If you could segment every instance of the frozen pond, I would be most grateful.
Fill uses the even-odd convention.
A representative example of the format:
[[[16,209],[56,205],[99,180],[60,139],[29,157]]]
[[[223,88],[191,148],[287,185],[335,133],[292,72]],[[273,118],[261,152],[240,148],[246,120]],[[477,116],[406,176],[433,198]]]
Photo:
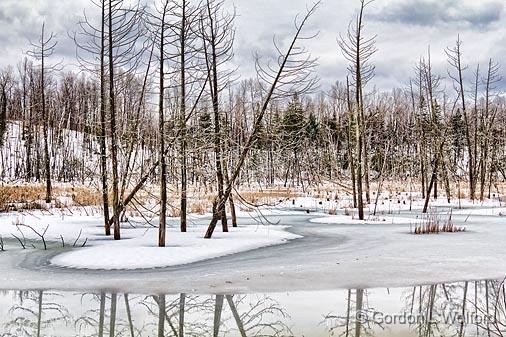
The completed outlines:
[[[405,336],[488,336],[503,333],[505,320],[504,286],[498,281],[475,281],[388,289],[387,288],[278,293],[198,295],[194,294],[132,294],[113,292],[91,292],[39,290],[13,290],[0,292],[0,336],[208,336]]]
[[[62,248],[56,240],[48,242],[48,250],[41,249],[39,240],[27,240],[27,249],[21,249],[16,241],[9,237],[4,240],[4,250],[0,257],[0,336],[242,336],[500,336],[505,334],[506,315],[504,286],[501,281],[506,273],[506,243],[505,219],[498,209],[477,208],[472,210],[455,210],[452,217],[454,224],[467,227],[465,232],[428,235],[409,234],[420,212],[402,210],[382,214],[364,223],[359,223],[343,214],[333,216],[288,212],[268,215],[264,221],[269,221],[272,229],[279,225],[298,238],[284,243],[169,267],[125,270],[90,270],[64,267],[53,264],[54,258],[70,252],[78,252],[79,248]],[[240,226],[253,226],[250,230],[266,225],[245,216],[240,219]],[[205,226],[207,219],[195,220],[194,226]],[[72,217],[64,220],[73,226]],[[102,258],[115,259],[114,254]],[[127,235],[138,229],[126,230]]]
[[[326,216],[320,214],[282,213],[266,216],[271,225],[262,224],[246,216],[239,220],[241,228],[231,231],[263,232],[268,237],[270,231],[287,231],[298,237],[285,243],[215,257],[211,256],[195,262],[167,267],[124,270],[93,270],[61,267],[53,263],[57,257],[92,250],[104,244],[104,236],[97,236],[89,241],[90,248],[62,248],[57,240],[48,243],[49,250],[42,250],[40,241],[29,242],[26,249],[21,249],[15,240],[5,235],[6,251],[0,253],[0,289],[46,289],[94,291],[98,289],[114,289],[120,292],[145,293],[200,293],[204,294],[223,293],[253,293],[361,288],[400,287],[422,284],[449,283],[466,280],[501,279],[506,275],[506,232],[504,228],[506,219],[497,208],[477,208],[453,211],[452,220],[456,225],[466,227],[466,232],[423,235],[410,234],[414,223],[418,222],[419,211],[403,211],[384,213],[365,223],[361,223],[346,215]],[[125,244],[118,252],[114,246],[98,257],[103,264],[121,259],[126,263],[130,261],[119,252],[129,251],[128,240],[122,240]],[[234,238],[223,235],[206,242],[221,246],[236,242]],[[61,225],[79,231],[79,219],[67,215]],[[203,233],[208,219],[196,219],[194,223],[196,236]],[[134,235],[136,231],[146,232],[144,228],[124,228],[125,235]],[[150,254],[149,265],[158,263],[157,255]],[[163,252],[168,258],[174,249],[168,246]],[[99,219],[95,227],[87,227],[94,231],[101,232]],[[154,252],[158,251],[156,247],[148,247]]]

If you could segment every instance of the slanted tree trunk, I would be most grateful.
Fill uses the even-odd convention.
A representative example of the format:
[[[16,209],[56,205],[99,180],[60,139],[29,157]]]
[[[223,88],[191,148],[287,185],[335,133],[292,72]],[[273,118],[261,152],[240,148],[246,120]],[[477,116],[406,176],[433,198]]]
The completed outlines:
[[[247,334],[245,328],[238,311],[234,302],[233,301],[233,295],[226,295],[226,298],[230,308],[238,329],[240,333],[241,337],[247,337]]]
[[[131,309],[128,294],[126,293],[124,293],[124,299],[127,316],[128,324],[130,335],[131,337],[135,337],[134,327],[133,323]]]
[[[255,119],[252,130],[239,156],[222,197],[218,197],[213,204],[213,216],[206,232],[204,238],[211,239],[217,223],[221,216],[221,210],[224,210],[226,203],[232,192],[233,187],[241,171],[247,156],[253,146],[262,125],[263,118],[267,110],[279,82],[283,77],[285,69],[290,58],[304,26],[308,19],[316,10],[319,4],[319,2],[312,6],[308,11],[301,23],[297,26],[297,30],[295,35],[286,54],[282,56],[282,61],[277,73],[273,79],[271,86],[264,100],[262,107],[259,111]],[[307,62],[302,62],[302,66],[307,65]],[[305,69],[299,67],[298,71],[302,71]]]

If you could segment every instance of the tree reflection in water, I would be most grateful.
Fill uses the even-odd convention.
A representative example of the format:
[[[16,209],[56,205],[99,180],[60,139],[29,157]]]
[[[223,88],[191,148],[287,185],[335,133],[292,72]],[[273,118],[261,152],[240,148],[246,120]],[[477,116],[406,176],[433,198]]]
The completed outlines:
[[[34,336],[38,337],[45,336],[44,330],[50,330],[52,326],[61,323],[68,324],[70,320],[70,316],[68,311],[63,305],[58,303],[57,299],[63,295],[52,292],[45,292],[40,290],[38,291],[16,291],[10,292],[13,298],[14,303],[8,312],[9,316],[8,320],[4,325],[4,330],[1,334],[2,337],[13,336],[17,337]]]
[[[349,337],[372,336],[415,336],[419,337],[446,336],[506,336],[506,297],[504,281],[469,281],[450,284],[438,284],[412,287],[407,289],[356,289],[331,291],[333,299],[327,294],[311,293],[228,295],[163,294],[145,295],[101,292],[96,294],[47,291],[0,291],[0,337],[19,337],[80,336],[84,337],[201,336],[228,336],[251,337],[284,336],[338,336]],[[377,320],[388,315],[416,317],[417,321],[393,322]],[[322,323],[320,313],[327,310]],[[321,311],[314,313],[315,306]]]

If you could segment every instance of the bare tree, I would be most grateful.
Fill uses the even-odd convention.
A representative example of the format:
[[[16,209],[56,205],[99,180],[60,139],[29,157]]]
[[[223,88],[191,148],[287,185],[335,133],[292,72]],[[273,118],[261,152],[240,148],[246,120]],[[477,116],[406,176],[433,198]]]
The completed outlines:
[[[8,68],[0,72],[0,148],[3,148],[4,139],[7,126],[7,116],[8,98],[8,94],[13,84],[13,77],[11,69]]]
[[[235,12],[231,13],[225,12],[223,8],[225,2],[221,0],[206,0],[205,8],[203,11],[201,22],[201,32],[203,39],[206,65],[209,76],[209,88],[211,97],[213,114],[214,128],[214,146],[216,177],[217,179],[218,199],[223,199],[224,193],[224,170],[223,145],[221,125],[220,98],[220,92],[228,85],[230,85],[230,77],[234,71],[229,69],[222,70],[233,57],[233,46],[235,35],[235,31],[233,25],[235,17]],[[228,229],[225,204],[221,204],[219,209],[215,210],[220,214],[223,232],[228,232]]]
[[[78,50],[77,55],[78,62],[82,68],[93,74],[98,75],[100,84],[100,111],[99,134],[100,164],[100,168],[102,199],[104,218],[104,228],[106,236],[112,235],[109,222],[110,217],[109,210],[109,198],[107,152],[107,105],[106,52],[106,33],[107,16],[106,14],[107,0],[100,0],[99,4],[93,1],[91,2],[100,8],[100,22],[97,28],[84,12],[84,19],[78,22],[79,30],[72,37]],[[97,69],[95,60],[97,55],[99,59],[99,69],[97,74]]]
[[[487,176],[489,176],[489,184],[491,184],[490,151],[491,133],[498,111],[497,106],[492,106],[492,100],[498,83],[502,80],[502,76],[499,75],[500,65],[489,58],[487,74],[484,80],[485,88],[485,106],[481,115],[480,122],[481,126],[480,149],[481,154],[479,163],[480,169],[480,201],[484,200]],[[489,188],[488,198],[490,198],[490,190]]]
[[[364,27],[363,20],[364,11],[367,6],[371,4],[374,0],[360,0],[360,9],[355,21],[350,23],[346,36],[340,36],[338,40],[339,47],[344,56],[350,63],[348,70],[350,72],[355,92],[354,109],[354,113],[352,117],[352,127],[355,132],[355,149],[354,153],[356,174],[355,174],[357,197],[357,203],[360,220],[364,220],[364,208],[363,193],[364,189],[363,180],[365,176],[366,188],[366,197],[369,201],[369,192],[368,151],[366,138],[364,97],[363,90],[364,86],[373,78],[374,74],[375,66],[370,63],[371,58],[377,50],[375,44],[376,36],[368,38],[364,37],[363,32]]]
[[[456,72],[455,76],[449,69],[448,73],[449,77],[454,81],[454,87],[460,100],[462,113],[464,117],[466,142],[468,154],[468,158],[467,160],[468,168],[469,196],[471,200],[475,200],[476,180],[476,154],[474,150],[474,143],[472,138],[470,118],[466,106],[466,96],[464,88],[464,73],[468,67],[462,64],[462,52],[461,50],[462,42],[459,35],[455,45],[453,48],[447,48],[445,51],[448,58],[448,62],[451,67]]]
[[[27,52],[28,55],[41,62],[40,86],[41,114],[41,118],[43,125],[44,151],[44,166],[46,190],[45,201],[50,204],[51,200],[51,170],[48,133],[49,125],[49,119],[47,115],[46,96],[46,77],[50,72],[58,69],[59,65],[47,66],[47,59],[53,55],[57,44],[56,37],[52,32],[49,36],[45,35],[45,22],[42,25],[40,38],[37,43],[30,42],[32,50]]]
[[[169,30],[168,17],[170,9],[170,0],[164,0],[161,4],[160,8],[155,8],[156,14],[152,15],[150,24],[154,28],[155,44],[158,50],[159,76],[158,120],[159,142],[159,164],[160,186],[160,200],[159,223],[159,238],[158,243],[159,247],[165,247],[166,227],[167,199],[167,168],[165,150],[166,128],[164,100],[165,102],[165,87],[166,89],[165,79],[166,73],[165,68],[165,64],[167,60],[167,55],[166,46],[168,43],[167,31]]]
[[[257,56],[257,72],[261,83],[263,83],[263,89],[267,89],[263,104],[255,118],[252,130],[248,137],[236,163],[222,197],[217,196],[213,205],[213,216],[204,237],[211,238],[217,223],[222,216],[222,212],[228,199],[232,192],[235,182],[239,175],[250,150],[258,139],[257,135],[261,129],[263,118],[272,100],[276,98],[285,97],[287,94],[295,92],[308,92],[315,88],[318,82],[317,78],[314,75],[313,71],[317,64],[315,59],[312,58],[303,47],[298,44],[302,41],[313,38],[316,35],[306,36],[302,36],[302,31],[308,20],[315,12],[321,2],[316,2],[312,7],[308,8],[300,23],[295,19],[295,25],[296,31],[292,39],[286,52],[283,53],[275,44],[277,50],[279,54],[277,59],[278,69],[273,68],[270,64],[266,67],[262,67]]]
[[[180,198],[180,228],[181,232],[186,232],[187,226],[188,166],[188,136],[187,132],[188,114],[188,108],[200,87],[206,83],[200,83],[207,80],[200,68],[202,67],[202,40],[200,36],[200,15],[202,11],[201,3],[193,4],[187,0],[174,1],[172,16],[173,23],[171,24],[172,34],[174,36],[173,47],[174,51],[171,53],[170,58],[174,64],[176,64],[174,72],[174,89],[177,93],[178,101],[178,114],[177,121],[179,138],[180,178],[181,191]]]
[[[119,190],[118,148],[117,129],[116,90],[115,85],[116,77],[115,68],[125,68],[125,74],[131,73],[138,67],[144,48],[138,45],[143,34],[141,22],[142,9],[137,6],[133,7],[124,7],[123,0],[109,0],[107,9],[108,27],[107,25],[108,49],[108,72],[109,88],[108,92],[109,110],[109,117],[112,177],[112,191],[114,239],[118,241],[121,237],[120,232],[120,216],[122,208],[120,199]]]

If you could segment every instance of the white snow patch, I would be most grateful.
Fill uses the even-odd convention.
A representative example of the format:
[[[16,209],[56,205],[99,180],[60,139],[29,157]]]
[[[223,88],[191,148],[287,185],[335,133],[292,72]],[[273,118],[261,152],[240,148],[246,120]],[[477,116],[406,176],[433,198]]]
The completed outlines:
[[[46,235],[46,241],[60,241],[62,235],[67,245],[71,245],[82,232],[77,247],[87,239],[86,247],[76,248],[58,255],[52,259],[51,263],[57,266],[84,269],[103,269],[107,270],[153,268],[181,265],[263,247],[285,243],[289,240],[301,237],[285,231],[283,226],[246,225],[235,228],[230,226],[228,234],[221,232],[221,226],[217,227],[212,239],[203,239],[204,234],[207,227],[205,221],[200,225],[195,224],[189,227],[187,233],[181,233],[176,226],[167,228],[166,241],[166,247],[158,247],[158,229],[154,227],[129,228],[127,223],[122,230],[122,240],[115,241],[110,237],[105,237],[103,233],[103,219],[98,216],[43,215],[39,214],[25,215],[11,214],[0,216],[0,236],[9,237],[13,234],[20,236],[19,229],[27,239],[40,240],[34,232],[26,227],[19,227],[15,225],[21,223],[31,226],[40,233],[49,225]]]

